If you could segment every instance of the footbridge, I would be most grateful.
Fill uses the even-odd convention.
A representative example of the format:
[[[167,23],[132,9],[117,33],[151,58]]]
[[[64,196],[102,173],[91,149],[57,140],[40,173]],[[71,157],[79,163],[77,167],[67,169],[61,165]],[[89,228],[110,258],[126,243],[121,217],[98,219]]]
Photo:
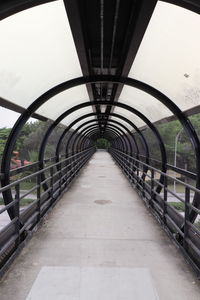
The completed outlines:
[[[139,0],[135,1],[75,0],[54,1],[38,0],[6,1],[0,2],[0,33],[2,41],[0,52],[0,106],[18,112],[19,116],[8,136],[2,152],[1,163],[0,249],[1,299],[67,299],[71,300],[162,299],[199,299],[200,253],[200,162],[199,120],[191,118],[200,112],[199,69],[200,3],[195,0]],[[41,124],[47,124],[40,134],[39,141],[31,146],[37,154],[36,160],[12,169],[13,151],[19,149],[19,141],[30,118],[39,119]],[[167,140],[168,136],[174,139],[173,147]],[[165,124],[176,124],[178,130],[172,126],[167,128]],[[29,187],[24,188],[24,183],[30,183]],[[182,134],[182,145],[178,142]],[[52,143],[52,135],[57,136]]]

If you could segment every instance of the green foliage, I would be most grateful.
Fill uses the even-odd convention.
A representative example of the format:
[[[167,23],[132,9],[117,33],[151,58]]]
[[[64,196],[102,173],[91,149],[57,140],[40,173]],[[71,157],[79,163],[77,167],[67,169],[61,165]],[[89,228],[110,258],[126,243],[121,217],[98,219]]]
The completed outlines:
[[[38,151],[42,140],[48,128],[51,124],[51,121],[44,122],[40,121],[30,123],[26,123],[20,133],[17,139],[15,146],[13,150],[20,151],[20,159],[26,159],[32,162],[38,161]],[[55,149],[58,140],[64,128],[63,126],[57,126],[48,139],[48,143],[46,149],[46,154],[45,152],[46,157],[55,156]],[[0,128],[0,161],[2,156],[6,142],[12,128]]]
[[[176,210],[180,211],[184,211],[185,209],[185,207],[184,203],[180,202],[170,202],[169,204],[175,208]]]
[[[20,158],[29,160],[33,162],[37,161],[38,151],[42,140],[46,131],[51,124],[51,121],[44,122],[40,121],[37,121],[33,123],[26,123],[19,135],[14,150],[18,150],[20,153]],[[179,135],[177,147],[177,166],[181,168],[185,168],[196,173],[194,151],[190,141],[183,130]],[[174,160],[175,138],[182,128],[180,122],[176,120],[156,126],[161,135],[166,147],[168,163],[174,164]],[[55,148],[59,138],[64,130],[64,126],[57,126],[53,131],[48,140],[45,155],[45,157],[55,156]],[[160,151],[158,143],[155,137],[149,129],[145,129],[143,132],[149,146],[150,152],[150,156],[160,161]],[[4,147],[11,130],[11,128],[0,128],[0,160],[3,153]],[[190,117],[189,118],[200,138],[200,114],[197,114]],[[103,138],[101,138],[96,141],[96,147],[104,149],[109,147],[110,145],[109,141]],[[145,154],[145,150],[143,148],[140,137],[135,134],[136,139],[140,149],[140,154]],[[65,150],[64,145],[62,145],[61,152]]]
[[[200,231],[200,221],[199,221],[194,224]]]
[[[108,149],[106,148],[110,147],[110,143],[107,139],[101,138],[100,138],[96,140],[96,147],[99,149]]]
[[[28,160],[32,162],[34,162],[38,161],[38,152],[33,150],[29,150],[31,151],[28,151]]]
[[[53,122],[49,121],[46,122],[38,121],[34,123],[34,125],[33,129],[30,133],[26,138],[23,143],[23,147],[24,147],[21,151],[21,152],[25,157],[29,157],[31,161],[37,161],[37,154],[42,140],[48,128],[51,124]],[[55,155],[55,151],[58,140],[64,129],[64,127],[62,126],[57,126],[53,131],[48,140],[48,141],[45,154],[46,157],[50,157]]]
[[[35,184],[37,183],[33,182],[28,181],[30,182],[24,181],[22,183],[21,181],[20,188],[22,190],[29,190],[35,186],[37,185]],[[36,190],[32,192],[32,194],[36,193]]]
[[[171,121],[173,122],[166,123],[158,126],[158,129],[161,136],[165,144],[166,149],[169,163],[173,164],[174,160],[175,139],[182,127],[181,126],[179,121]],[[178,154],[179,156],[179,152],[178,150]]]
[[[4,150],[5,144],[10,133],[11,129],[9,128],[1,128],[0,131],[0,156],[2,156]]]
[[[28,198],[23,198],[20,202],[20,206],[26,206],[30,204],[34,201],[36,200]],[[4,198],[0,197],[0,205],[4,205],[3,199]]]
[[[174,160],[175,142],[176,137],[179,133],[181,131],[180,135],[179,135],[178,139],[177,148],[177,166],[184,169],[187,169],[194,172],[196,171],[195,160],[195,156],[193,148],[189,138],[184,131],[185,130],[182,131],[181,132],[182,126],[181,126],[180,122],[176,120],[177,121],[173,121],[157,126],[157,128],[159,131],[165,144],[166,149],[167,153],[168,161],[170,164],[174,164]],[[190,120],[196,131],[198,136],[200,137],[200,114],[196,114],[189,117]]]

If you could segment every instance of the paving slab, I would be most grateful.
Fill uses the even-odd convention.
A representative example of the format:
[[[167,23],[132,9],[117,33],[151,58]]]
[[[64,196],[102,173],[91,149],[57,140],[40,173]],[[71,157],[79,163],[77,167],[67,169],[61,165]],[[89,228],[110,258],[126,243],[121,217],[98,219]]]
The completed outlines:
[[[97,300],[130,300],[134,299],[141,300],[145,299],[152,300],[158,300],[158,296],[152,282],[150,273],[149,273],[148,269],[142,268],[118,268],[76,267],[43,267],[37,277],[26,300],[35,300],[42,299],[55,300],[53,299],[62,300],[66,299],[69,300],[86,300],[90,299]]]

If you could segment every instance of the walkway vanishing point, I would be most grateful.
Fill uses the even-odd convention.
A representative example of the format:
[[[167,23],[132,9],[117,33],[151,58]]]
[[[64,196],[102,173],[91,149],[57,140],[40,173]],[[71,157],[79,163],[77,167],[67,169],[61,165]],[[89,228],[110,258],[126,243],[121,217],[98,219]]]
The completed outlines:
[[[99,151],[95,153],[87,165],[82,171],[69,190],[46,218],[43,224],[33,236],[4,277],[0,285],[1,293],[0,300],[38,300],[42,299],[91,300],[127,300],[131,299],[140,300],[158,299],[163,300],[195,300],[200,299],[200,288],[199,283],[191,268],[185,261],[183,257],[138,196],[108,153]]]

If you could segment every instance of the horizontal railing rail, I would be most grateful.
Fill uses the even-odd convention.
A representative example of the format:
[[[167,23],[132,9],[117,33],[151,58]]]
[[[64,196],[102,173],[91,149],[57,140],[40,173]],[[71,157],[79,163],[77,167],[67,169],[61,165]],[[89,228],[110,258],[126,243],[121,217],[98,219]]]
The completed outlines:
[[[168,169],[168,170],[172,170],[176,172],[178,174],[182,175],[191,179],[196,180],[196,174],[193,172],[180,168],[176,166],[170,165],[172,164],[168,164],[166,165]],[[159,160],[151,157],[150,156],[149,161],[153,163],[160,164],[161,166],[162,162]],[[147,157],[144,155],[139,155],[139,157],[144,159],[144,161]]]
[[[10,171],[11,183],[0,188],[1,199],[0,214],[0,275],[2,275],[23,245],[35,227],[50,208],[56,203],[63,193],[67,190],[82,168],[88,161],[95,151],[95,147],[91,147],[83,151],[78,152],[63,159],[56,163],[56,157],[44,160],[44,166],[41,170],[41,164],[37,162],[27,167],[22,167],[13,171]],[[13,199],[9,204],[4,204],[3,193],[9,190],[12,192]],[[14,209],[15,215],[11,221],[7,212],[10,208]],[[30,188],[23,191],[21,187],[27,181],[32,183]],[[25,172],[28,170],[33,173],[27,175]],[[20,178],[14,178],[13,182],[13,176],[20,176]],[[21,205],[24,200],[25,206]],[[49,165],[45,166],[48,162]],[[21,176],[25,173],[24,177]]]
[[[142,159],[142,161],[120,150],[114,148],[110,148],[109,151],[112,156],[143,199],[147,205],[158,218],[165,229],[176,242],[179,247],[197,272],[200,277],[200,209],[199,209],[193,205],[193,198],[194,194],[198,196],[200,202],[200,190],[194,186],[177,178],[165,173],[153,166],[146,164]],[[196,213],[196,220],[193,224],[190,220],[190,215],[192,211]],[[174,191],[173,186],[174,182],[181,188],[181,192],[178,193]],[[162,188],[161,192],[157,192],[158,185]],[[162,182],[159,179],[161,174],[163,178]],[[191,172],[185,171],[185,175]],[[146,169],[144,172],[144,166]],[[190,174],[188,177],[191,178]]]

